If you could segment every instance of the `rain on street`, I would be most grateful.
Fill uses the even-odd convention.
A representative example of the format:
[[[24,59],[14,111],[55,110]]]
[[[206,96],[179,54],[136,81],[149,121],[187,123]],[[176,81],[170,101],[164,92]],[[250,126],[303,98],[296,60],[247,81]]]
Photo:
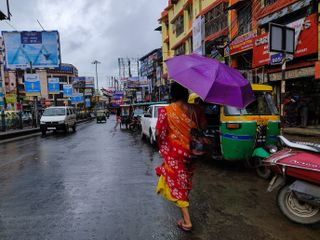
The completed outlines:
[[[0,239],[115,239],[249,239],[318,240],[320,235],[320,226],[302,226],[290,222],[282,215],[277,207],[275,193],[266,193],[268,182],[257,178],[253,172],[240,164],[232,165],[219,162],[199,162],[197,167],[190,199],[190,209],[194,224],[193,233],[185,233],[176,227],[176,221],[180,218],[178,209],[170,203],[155,194],[157,179],[153,169],[162,162],[156,147],[150,147],[149,142],[140,140],[140,135],[124,130],[114,130],[114,115],[105,124],[90,123],[81,125],[76,133],[65,134],[61,133],[49,135],[44,139],[39,136],[18,141],[0,144]]]

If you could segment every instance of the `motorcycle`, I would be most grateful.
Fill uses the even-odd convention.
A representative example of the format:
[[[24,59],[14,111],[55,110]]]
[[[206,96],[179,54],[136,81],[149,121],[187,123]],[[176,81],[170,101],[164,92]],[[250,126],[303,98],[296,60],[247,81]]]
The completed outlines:
[[[289,219],[294,222],[301,224],[314,224],[320,222],[320,145],[302,144],[291,142],[281,135],[279,138],[281,143],[284,147],[283,149],[267,158],[263,161],[266,168],[270,169],[275,175],[270,182],[268,190],[270,192],[278,188],[277,201],[278,205],[282,213]]]
[[[129,128],[132,132],[136,132],[137,130],[141,130],[141,121],[140,116],[133,116],[132,120],[129,124]]]

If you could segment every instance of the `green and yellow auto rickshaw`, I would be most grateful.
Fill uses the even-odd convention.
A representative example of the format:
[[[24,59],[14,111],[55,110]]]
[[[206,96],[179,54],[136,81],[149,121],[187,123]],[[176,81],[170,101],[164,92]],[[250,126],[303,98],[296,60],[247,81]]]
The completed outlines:
[[[96,122],[99,123],[103,122],[107,122],[106,111],[104,110],[97,110],[96,113]]]
[[[272,95],[273,90],[271,86],[259,84],[252,84],[252,89],[255,95],[255,101],[250,104],[245,108],[241,109],[235,107],[204,103],[203,107],[208,123],[209,134],[212,138],[213,142],[213,159],[222,159],[228,161],[241,161],[245,160],[257,169],[257,173],[262,177],[267,174],[264,168],[261,164],[261,159],[266,157],[274,150],[273,146],[277,144],[277,137],[280,133],[280,117],[277,109],[274,103]],[[189,102],[195,101],[195,96],[194,94],[189,97]]]

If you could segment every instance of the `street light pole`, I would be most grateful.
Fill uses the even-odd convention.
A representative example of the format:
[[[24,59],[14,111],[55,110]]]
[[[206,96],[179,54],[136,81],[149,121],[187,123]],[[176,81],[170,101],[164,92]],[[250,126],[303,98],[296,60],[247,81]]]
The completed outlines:
[[[97,69],[98,64],[100,64],[102,63],[97,60],[95,60],[91,63],[94,64],[95,64],[95,68],[96,78],[96,84],[97,94],[99,92],[98,79],[98,67]]]

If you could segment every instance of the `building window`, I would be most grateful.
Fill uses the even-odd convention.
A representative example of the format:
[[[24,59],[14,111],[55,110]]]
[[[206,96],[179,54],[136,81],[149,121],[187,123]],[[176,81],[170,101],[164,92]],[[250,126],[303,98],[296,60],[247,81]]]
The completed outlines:
[[[190,4],[187,9],[189,20],[192,20],[193,18],[193,9],[192,4]]]
[[[270,5],[275,3],[278,1],[276,0],[264,0],[264,6]]]
[[[180,46],[175,49],[175,56],[182,55],[186,54],[185,53],[185,44],[184,43],[180,45]]]
[[[241,35],[246,33],[252,30],[251,19],[252,21],[252,15],[251,13],[252,9],[251,4],[249,4],[238,10],[238,17],[237,15],[238,23],[238,35]]]
[[[175,22],[176,37],[177,37],[183,33],[184,31],[184,16],[182,15],[180,16],[178,16]]]
[[[227,12],[225,10],[227,7],[227,3],[222,3],[220,4],[207,13],[205,15],[205,37],[209,36],[224,29],[228,26]]]

